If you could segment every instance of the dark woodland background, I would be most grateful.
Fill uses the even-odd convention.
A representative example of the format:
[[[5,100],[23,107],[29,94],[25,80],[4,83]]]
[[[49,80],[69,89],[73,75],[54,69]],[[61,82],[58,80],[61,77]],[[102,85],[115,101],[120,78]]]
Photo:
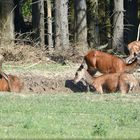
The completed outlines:
[[[35,47],[46,48],[44,49],[53,50],[61,53],[63,52],[67,52],[67,50],[76,49],[80,53],[86,52],[89,48],[93,48],[118,53],[124,54],[128,54],[127,44],[137,39],[137,35],[139,22],[140,18],[140,1],[136,0],[73,0],[0,0],[0,45],[5,47],[9,45],[12,47],[16,44],[28,44]]]

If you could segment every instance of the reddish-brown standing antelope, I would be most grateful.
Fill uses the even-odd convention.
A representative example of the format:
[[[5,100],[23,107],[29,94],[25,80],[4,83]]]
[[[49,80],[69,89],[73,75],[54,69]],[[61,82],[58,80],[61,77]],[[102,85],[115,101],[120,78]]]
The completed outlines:
[[[83,68],[87,68],[88,71],[91,75],[93,71],[95,74],[97,70],[98,71],[101,73],[116,73],[120,72],[118,73],[126,72],[130,73],[134,71],[137,67],[139,64],[138,65],[138,60],[136,59],[130,64],[126,64],[125,61],[124,61],[120,58],[116,56],[100,51],[96,50],[92,50],[88,52],[84,57],[84,59],[81,65],[85,67]]]

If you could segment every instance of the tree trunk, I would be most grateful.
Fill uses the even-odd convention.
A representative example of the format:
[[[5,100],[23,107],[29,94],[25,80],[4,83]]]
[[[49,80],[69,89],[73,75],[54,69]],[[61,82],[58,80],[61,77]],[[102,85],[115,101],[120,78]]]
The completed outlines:
[[[4,46],[5,47],[10,45],[11,46],[12,46],[14,39],[14,30],[13,15],[14,5],[13,0],[0,0],[0,46]]]
[[[68,0],[55,0],[55,28],[56,32],[55,37],[56,35],[55,40],[55,49],[58,50],[62,51],[65,50],[69,49],[69,37],[68,22]]]
[[[32,0],[32,21],[34,36],[34,40],[37,44],[38,45],[42,47],[46,46],[45,45],[45,32],[44,17],[44,0]]]
[[[75,14],[75,40],[79,48],[79,52],[80,51],[84,52],[87,51],[87,13],[86,0],[74,0]]]
[[[113,25],[114,23],[113,38],[113,48],[120,52],[124,52],[124,39],[123,35],[124,23],[124,15],[123,11],[124,13],[123,4],[124,1],[122,0],[114,0],[114,12],[115,10]]]
[[[53,44],[52,35],[52,14],[51,1],[49,0],[47,0],[47,41],[48,39],[47,43],[48,41],[48,46],[49,48],[53,48]]]
[[[107,27],[108,33],[107,37],[108,35],[108,48],[112,49],[113,43],[113,38],[112,40],[113,34],[113,21],[114,7],[114,1],[112,0],[110,0],[108,1],[109,5],[108,3],[109,8],[108,6],[109,18],[110,16],[109,21],[109,25],[111,26]]]
[[[90,47],[95,47],[99,46],[100,42],[99,44],[99,37],[100,39],[99,34],[99,28],[98,24],[99,26],[98,19],[98,0],[89,0],[88,2],[88,6],[90,6],[87,10],[87,14],[88,30],[88,43]]]
[[[17,33],[22,33],[26,32],[26,28],[24,20],[22,13],[22,6],[25,1],[21,0],[14,0],[15,10],[14,9],[15,14],[14,18],[15,30]]]
[[[125,3],[124,4],[126,12],[125,13],[125,22],[127,29],[126,31],[125,29],[125,42],[128,43],[129,43],[137,39],[137,35],[138,21],[138,0],[130,0],[132,1],[128,0],[125,0]]]

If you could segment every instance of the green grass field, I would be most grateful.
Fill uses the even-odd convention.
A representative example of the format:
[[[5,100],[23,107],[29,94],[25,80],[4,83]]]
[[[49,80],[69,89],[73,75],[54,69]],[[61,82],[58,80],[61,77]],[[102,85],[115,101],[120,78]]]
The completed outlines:
[[[140,94],[128,94],[123,96],[119,93],[113,94],[105,94],[103,95],[91,93],[66,93],[54,91],[53,93],[39,94],[24,93],[20,94],[8,93],[0,93],[0,138],[22,138],[27,139],[39,138],[43,139],[48,138],[58,138],[62,139],[71,138],[85,138],[90,139],[88,138],[123,139],[127,138],[129,139],[140,138]],[[78,67],[73,65],[64,66],[57,64],[40,64],[35,66],[30,67],[31,65],[24,67],[13,67],[10,65],[4,65],[4,71],[16,74],[16,73],[26,75],[26,73],[31,72],[37,74],[46,75],[46,77],[50,76],[51,71],[52,75],[57,74],[61,77],[65,77],[69,73],[72,77]]]
[[[123,96],[119,94],[108,94],[102,95],[90,93],[74,93],[42,94],[24,94],[0,93],[0,138],[37,138],[100,138],[130,138],[128,139],[136,138],[140,138],[140,95],[136,94],[130,94]]]

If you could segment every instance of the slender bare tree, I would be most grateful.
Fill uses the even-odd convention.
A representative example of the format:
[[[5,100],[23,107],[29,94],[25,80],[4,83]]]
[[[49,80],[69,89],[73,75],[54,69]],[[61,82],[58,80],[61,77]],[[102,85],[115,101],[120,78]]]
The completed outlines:
[[[49,48],[53,48],[53,44],[52,35],[52,13],[51,0],[47,0],[47,4],[46,2],[47,6],[47,32],[48,44]]]
[[[55,31],[56,29],[55,34],[55,49],[58,50],[62,50],[60,51],[67,50],[69,47],[69,37],[68,22],[68,0],[55,0]]]
[[[33,27],[34,37],[35,42],[39,43],[37,44],[40,45],[42,47],[46,46],[45,45],[45,32],[44,17],[44,0],[32,0],[32,23]]]
[[[99,46],[100,43],[99,42],[100,39],[98,38],[100,38],[99,33],[99,28],[98,23],[99,25],[98,18],[98,0],[89,0],[87,1],[89,8],[88,7],[87,12],[88,10],[87,15],[88,31],[88,43],[90,47],[95,47]]]
[[[85,52],[87,49],[87,9],[86,0],[74,0],[75,18],[75,39],[79,48],[79,51]]]
[[[123,5],[124,1],[125,0],[114,0],[114,10],[115,12],[113,22],[114,26],[113,35],[113,48],[117,49],[117,51],[122,52],[124,52],[124,35],[123,37],[124,31],[124,3]]]

